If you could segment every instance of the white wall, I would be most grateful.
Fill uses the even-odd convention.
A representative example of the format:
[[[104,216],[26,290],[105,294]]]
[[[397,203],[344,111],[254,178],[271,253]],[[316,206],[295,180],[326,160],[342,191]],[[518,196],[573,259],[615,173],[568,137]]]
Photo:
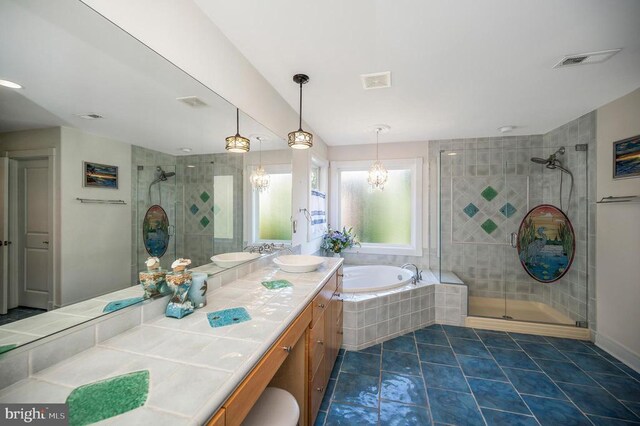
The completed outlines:
[[[596,283],[597,302],[596,311],[598,327],[597,343],[634,367],[640,370],[640,302],[640,204],[623,204],[597,204],[596,263]],[[612,180],[613,142],[640,134],[640,88],[631,93],[602,107],[597,110],[597,199],[607,196],[640,195],[640,178]]]
[[[130,286],[131,230],[131,145],[82,132],[76,129],[62,127],[62,142],[61,173],[61,289],[63,306]],[[88,161],[117,166],[119,176],[118,189],[83,188],[83,161]],[[76,198],[84,198],[125,200],[127,205],[81,204]]]

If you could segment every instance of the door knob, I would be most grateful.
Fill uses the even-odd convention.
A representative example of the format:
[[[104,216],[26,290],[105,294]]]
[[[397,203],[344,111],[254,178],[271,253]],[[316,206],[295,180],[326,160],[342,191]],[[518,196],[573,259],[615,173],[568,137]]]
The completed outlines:
[[[50,241],[43,241],[43,244],[47,244],[48,246],[49,242]]]

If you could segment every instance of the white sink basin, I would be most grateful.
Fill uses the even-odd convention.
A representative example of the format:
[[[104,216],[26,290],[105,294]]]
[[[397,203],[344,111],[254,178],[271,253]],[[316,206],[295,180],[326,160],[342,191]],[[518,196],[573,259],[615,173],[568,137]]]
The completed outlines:
[[[319,266],[323,264],[325,259],[321,257],[308,255],[284,255],[274,259],[273,262],[286,272],[299,273],[310,272],[316,270]]]
[[[260,254],[256,253],[240,252],[234,252],[230,253],[226,253],[213,256],[211,259],[217,266],[224,268],[229,268],[240,264],[260,257]]]

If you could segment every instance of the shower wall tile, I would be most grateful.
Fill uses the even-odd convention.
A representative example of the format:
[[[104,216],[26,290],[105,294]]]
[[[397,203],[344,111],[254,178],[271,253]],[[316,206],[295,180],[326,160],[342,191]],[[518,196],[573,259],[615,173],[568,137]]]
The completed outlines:
[[[451,271],[458,275],[468,287],[469,296],[503,298],[507,294],[507,299],[536,301],[548,304],[575,321],[589,320],[591,327],[595,328],[595,215],[590,211],[595,200],[595,113],[590,113],[543,135],[531,135],[490,138],[474,138],[451,141],[430,141],[429,154],[429,167],[436,171],[430,176],[437,176],[439,151],[451,149],[459,150],[455,156],[441,156],[441,181],[432,184],[430,198],[430,217],[438,218],[438,200],[440,204],[442,228],[438,229],[437,219],[431,222],[431,235],[436,236],[441,232],[441,241],[432,237],[427,255],[431,269],[436,272],[441,265],[442,271]],[[558,205],[561,173],[556,173],[530,161],[531,157],[548,157],[561,146],[567,149],[562,161],[573,172],[575,181],[572,197],[568,210],[576,235],[576,253],[572,269],[559,281],[547,284],[534,281],[521,266],[516,251],[508,244],[510,232],[516,232],[521,221],[531,207],[544,203]],[[489,201],[478,194],[489,185],[498,191],[498,195]],[[569,178],[562,176],[564,210],[568,200]],[[480,228],[488,220],[493,221],[498,227],[489,233]],[[588,144],[588,152],[576,151],[574,147],[579,143]],[[471,203],[479,210],[470,216],[464,209]],[[447,315],[443,307],[436,306],[436,317]],[[508,202],[515,210],[505,207]]]

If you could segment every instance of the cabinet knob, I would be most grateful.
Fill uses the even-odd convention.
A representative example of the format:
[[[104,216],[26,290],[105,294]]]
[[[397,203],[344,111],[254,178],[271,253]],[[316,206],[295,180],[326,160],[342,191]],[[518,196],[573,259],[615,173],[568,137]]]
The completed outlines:
[[[324,391],[324,387],[319,387],[315,389],[319,392],[323,392]]]
[[[318,306],[320,308],[325,308],[325,304],[323,303],[319,303]]]
[[[317,343],[321,345],[322,345],[325,343],[321,340],[317,340]]]
[[[345,275],[341,273],[337,273],[338,278],[339,277],[343,277]]]
[[[292,349],[292,347],[290,346],[283,346],[282,349],[287,352],[290,353]]]
[[[345,333],[342,331],[338,331],[337,334],[342,335]]]

